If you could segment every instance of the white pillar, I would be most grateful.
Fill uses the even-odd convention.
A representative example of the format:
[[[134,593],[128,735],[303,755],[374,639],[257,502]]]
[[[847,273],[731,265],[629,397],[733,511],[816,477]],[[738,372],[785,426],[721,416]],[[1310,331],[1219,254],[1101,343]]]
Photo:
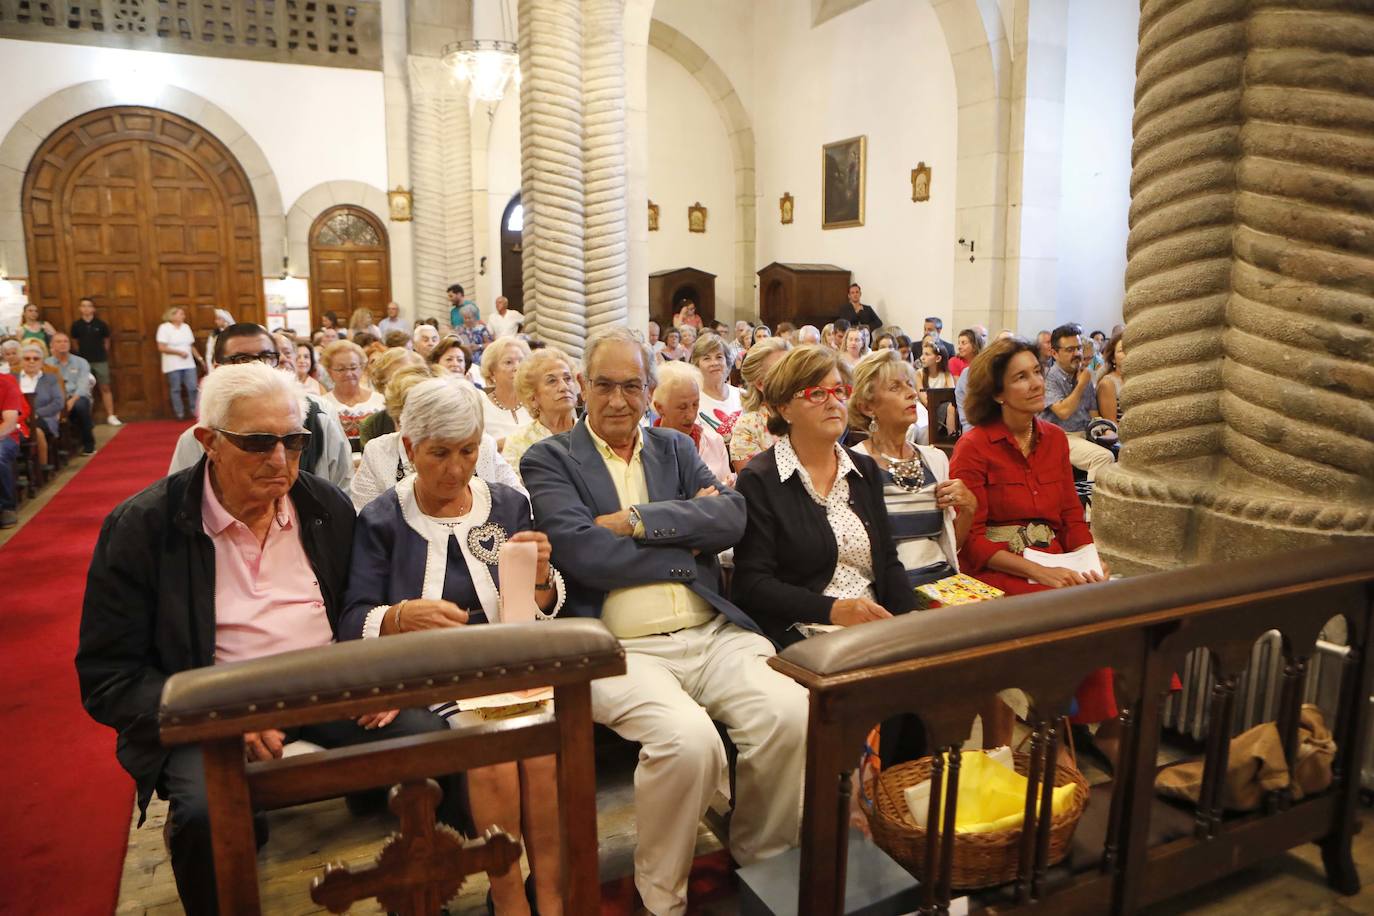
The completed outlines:
[[[627,224],[626,97],[623,0],[586,0],[583,71],[585,115],[583,150],[585,191],[586,233],[584,245],[586,277],[586,333],[607,325],[627,323]]]

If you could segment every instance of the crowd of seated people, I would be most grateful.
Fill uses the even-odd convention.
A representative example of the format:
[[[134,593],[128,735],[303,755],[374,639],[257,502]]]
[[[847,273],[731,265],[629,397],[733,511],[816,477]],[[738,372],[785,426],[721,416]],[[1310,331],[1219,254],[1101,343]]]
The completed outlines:
[[[492,335],[459,298],[453,335],[419,323],[403,345],[367,352],[328,315],[318,343],[240,323],[218,329],[198,423],[180,442],[168,477],[128,500],[106,520],[91,568],[77,665],[87,710],[121,733],[121,761],[138,782],[141,806],[154,792],[171,800],[172,863],[188,913],[215,913],[203,784],[194,750],[164,751],[153,727],[160,684],[176,671],[347,639],[497,621],[501,590],[492,540],[531,541],[538,551],[535,599],[542,615],[599,617],[626,648],[627,674],[592,684],[593,718],[641,747],[634,783],[638,828],[634,882],[648,912],[683,913],[699,820],[722,783],[727,760],[717,725],[738,750],[729,851],[741,866],[778,854],[798,842],[807,694],[765,662],[812,625],[856,626],[917,609],[915,587],[963,572],[1011,594],[1076,585],[1101,578],[1031,562],[1025,549],[1063,554],[1093,541],[1073,479],[1074,413],[1095,413],[1081,375],[1082,331],[1069,324],[1050,333],[1049,359],[1078,399],[1062,405],[1037,344],[968,327],[948,344],[931,318],[917,344],[900,329],[841,318],[825,326],[708,325],[685,304],[661,340],[616,326],[594,334],[580,360],[515,333]],[[523,889],[518,871],[492,881],[496,913],[559,912],[559,850],[550,759],[455,773],[443,819],[470,832],[494,823],[527,838],[534,881]],[[459,725],[464,716],[444,704],[299,732],[265,732],[244,737],[249,759],[277,758],[292,739],[333,746]],[[927,445],[922,392],[954,387],[963,430],[951,452]],[[1077,689],[1075,721],[1107,724],[1117,715],[1109,669],[1099,670]],[[919,729],[897,719],[883,725],[884,760],[925,753]],[[993,699],[984,712],[984,744],[1010,740],[1012,713]],[[1120,390],[1120,333],[1103,346],[1102,386]],[[131,544],[163,543],[163,554],[135,565],[126,556]],[[877,317],[854,288],[847,306],[856,317]],[[320,365],[333,383],[323,396],[307,389]],[[187,631],[185,608],[214,639],[208,643]],[[0,379],[0,435],[10,420]],[[721,555],[733,551],[733,577],[722,576]],[[371,333],[357,313],[349,319],[355,335]]]

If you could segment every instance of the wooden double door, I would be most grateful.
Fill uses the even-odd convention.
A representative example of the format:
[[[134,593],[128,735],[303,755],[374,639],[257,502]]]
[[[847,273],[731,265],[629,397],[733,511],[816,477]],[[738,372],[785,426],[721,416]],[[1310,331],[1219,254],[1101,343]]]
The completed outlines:
[[[342,325],[347,325],[351,314],[358,308],[370,308],[375,322],[382,319],[391,296],[388,240],[384,225],[376,215],[363,208],[351,205],[340,205],[327,210],[316,219],[310,231],[310,279],[312,328],[321,327],[320,317],[326,312],[333,311]]]
[[[239,322],[264,320],[257,212],[251,186],[239,162],[218,139],[192,122],[167,112],[139,107],[115,107],[88,112],[63,125],[42,143],[25,174],[22,203],[30,270],[29,297],[56,328],[69,328],[81,297],[92,297],[112,332],[109,355],[117,412],[131,419],[170,415],[169,403],[154,332],[167,308],[181,306],[201,342],[212,327],[215,308],[227,308]]]

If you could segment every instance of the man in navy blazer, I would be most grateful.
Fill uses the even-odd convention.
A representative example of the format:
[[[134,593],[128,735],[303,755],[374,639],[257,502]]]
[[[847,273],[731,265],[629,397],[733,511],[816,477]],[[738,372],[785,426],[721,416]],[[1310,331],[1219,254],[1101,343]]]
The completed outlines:
[[[600,617],[626,649],[627,675],[592,682],[593,718],[642,746],[634,784],[637,822],[636,884],[646,908],[656,914],[682,914],[699,821],[726,776],[726,757],[713,720],[723,722],[737,748],[737,793],[731,825],[731,854],[742,865],[775,855],[798,843],[807,710],[806,691],[766,665],[774,650],[755,622],[720,593],[717,553],[737,543],[745,528],[744,498],[712,476],[689,437],[675,431],[641,427],[654,381],[654,355],[623,326],[600,331],[587,344],[581,381],[588,415],[570,431],[538,442],[522,457],[521,474],[530,494],[537,527],[548,535],[568,591],[562,614]]]

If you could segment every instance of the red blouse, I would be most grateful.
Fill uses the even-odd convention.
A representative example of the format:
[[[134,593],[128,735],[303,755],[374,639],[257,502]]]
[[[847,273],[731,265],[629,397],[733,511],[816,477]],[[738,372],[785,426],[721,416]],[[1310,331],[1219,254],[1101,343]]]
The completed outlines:
[[[989,559],[996,553],[1007,548],[1005,543],[990,541],[984,536],[988,526],[1023,525],[1036,520],[1048,523],[1055,530],[1055,540],[1045,552],[1066,552],[1093,542],[1074,483],[1066,433],[1058,427],[1036,418],[1034,423],[1035,441],[1029,458],[1023,456],[1007,426],[999,419],[984,426],[971,428],[959,438],[950,466],[950,476],[963,480],[978,502],[972,526],[959,558],[961,571],[975,575],[985,570]]]

